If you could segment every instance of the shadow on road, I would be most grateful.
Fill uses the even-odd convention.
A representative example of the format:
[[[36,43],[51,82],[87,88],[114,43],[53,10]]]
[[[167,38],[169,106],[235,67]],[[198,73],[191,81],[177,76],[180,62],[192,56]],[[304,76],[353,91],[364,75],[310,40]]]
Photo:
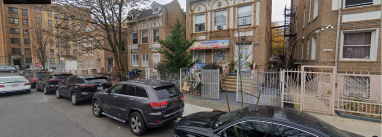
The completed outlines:
[[[16,92],[18,93],[10,93],[0,94],[0,98],[5,97],[13,96],[20,95],[26,95],[30,93]]]

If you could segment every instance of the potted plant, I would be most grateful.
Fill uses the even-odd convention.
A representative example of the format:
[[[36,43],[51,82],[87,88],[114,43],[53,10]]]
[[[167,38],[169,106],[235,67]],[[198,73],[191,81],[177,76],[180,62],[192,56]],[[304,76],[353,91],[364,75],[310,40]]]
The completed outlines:
[[[233,59],[229,64],[229,65],[231,68],[231,72],[234,73],[236,72],[235,67],[237,60],[236,63]]]
[[[247,66],[252,69],[253,67],[253,63],[251,62],[247,62]]]

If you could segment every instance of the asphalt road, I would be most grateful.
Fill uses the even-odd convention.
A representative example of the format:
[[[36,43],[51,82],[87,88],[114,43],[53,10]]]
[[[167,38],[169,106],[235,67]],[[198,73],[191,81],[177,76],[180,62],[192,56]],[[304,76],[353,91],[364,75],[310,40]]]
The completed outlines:
[[[92,136],[99,137],[118,137],[122,136],[132,137],[134,136],[129,129],[129,125],[112,119],[107,117],[103,117],[99,118],[92,115],[91,101],[83,102],[79,105],[75,106],[71,104],[70,100],[65,98],[61,99],[56,99],[54,93],[46,95],[33,89],[30,94],[22,94],[0,95],[0,136],[4,137],[13,136],[30,137],[37,136],[41,137],[62,136],[75,137],[79,136],[84,137]],[[148,137],[152,136],[159,137],[169,137],[173,136],[173,132],[176,122],[168,124],[161,128],[150,129],[148,133],[144,135]],[[0,77],[16,75],[19,73],[0,73]]]

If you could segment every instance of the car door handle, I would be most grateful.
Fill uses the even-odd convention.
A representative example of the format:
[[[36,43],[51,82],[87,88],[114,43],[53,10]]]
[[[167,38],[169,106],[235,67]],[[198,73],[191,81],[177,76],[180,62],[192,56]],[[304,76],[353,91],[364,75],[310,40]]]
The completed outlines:
[[[117,98],[117,96],[112,96],[115,98]]]
[[[128,100],[134,100],[132,98]]]

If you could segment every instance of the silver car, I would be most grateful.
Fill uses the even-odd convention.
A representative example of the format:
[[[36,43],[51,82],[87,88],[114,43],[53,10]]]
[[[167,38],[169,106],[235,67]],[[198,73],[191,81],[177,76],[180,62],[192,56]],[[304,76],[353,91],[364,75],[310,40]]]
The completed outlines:
[[[12,73],[17,72],[17,69],[15,67],[9,66],[1,66],[0,69],[1,72],[11,72]]]
[[[30,93],[31,91],[31,85],[29,81],[25,78],[21,76],[12,76],[10,77],[0,77],[0,94],[13,93],[17,92]]]

